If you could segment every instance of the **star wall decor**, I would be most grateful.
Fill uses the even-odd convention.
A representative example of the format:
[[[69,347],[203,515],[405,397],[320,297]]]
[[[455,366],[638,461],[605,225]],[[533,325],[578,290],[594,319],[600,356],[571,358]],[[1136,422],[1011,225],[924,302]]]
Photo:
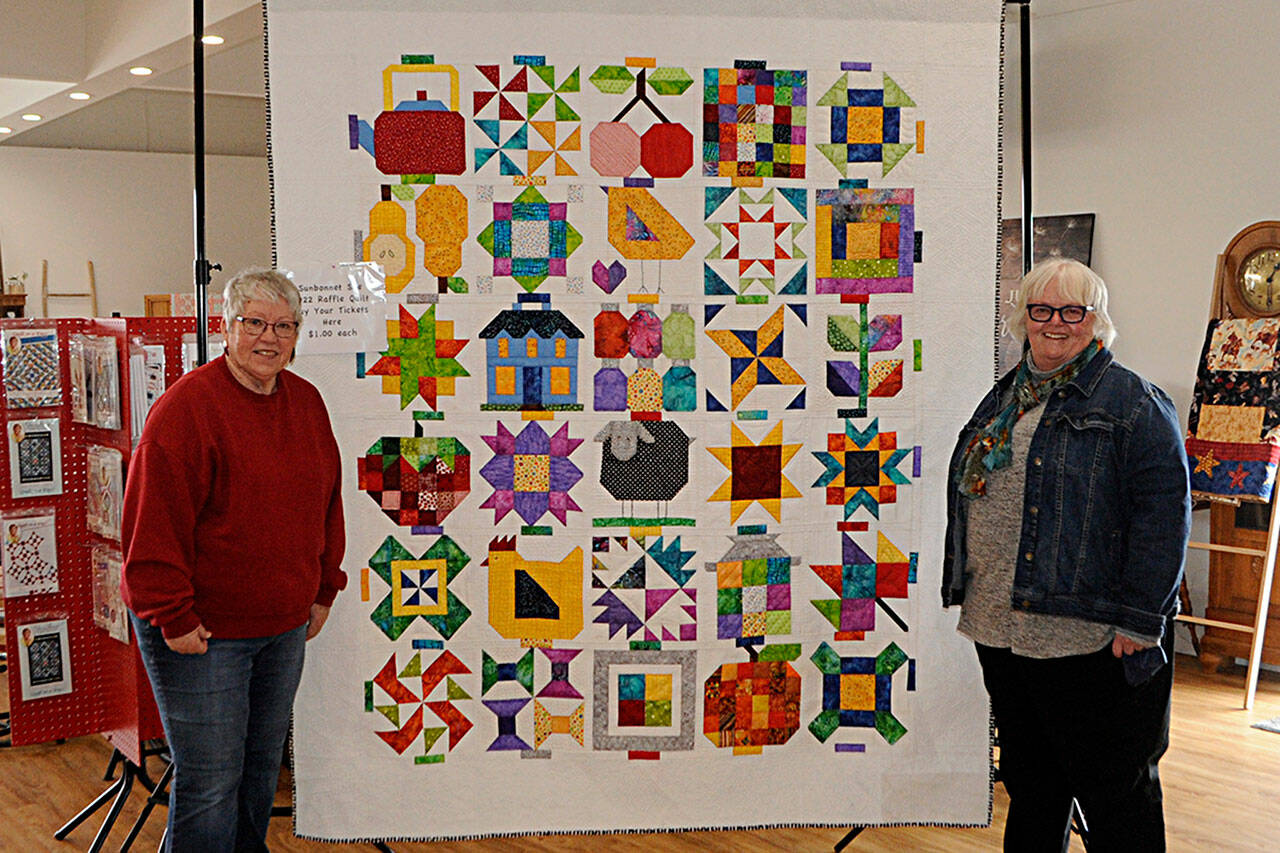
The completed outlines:
[[[568,458],[584,440],[569,438],[569,424],[565,424],[552,436],[548,436],[537,421],[530,421],[517,436],[499,421],[493,436],[481,436],[496,455],[479,471],[482,477],[494,488],[494,492],[480,507],[495,509],[495,523],[502,520],[512,509],[528,524],[534,524],[549,511],[563,524],[567,523],[567,512],[571,510],[581,512],[581,508],[568,493],[581,479],[584,473]]]
[[[388,348],[381,353],[382,357],[365,372],[370,375],[381,375],[383,393],[399,396],[401,409],[408,407],[416,397],[421,397],[433,410],[438,409],[438,397],[455,395],[455,378],[470,375],[455,358],[470,341],[463,339],[453,339],[453,321],[436,320],[437,305],[433,305],[416,320],[401,304],[398,321],[388,321]]]
[[[757,385],[804,385],[806,380],[783,358],[784,334],[784,309],[780,306],[757,330],[709,330],[705,333],[730,357],[731,398],[732,406],[735,410]]]
[[[756,501],[780,522],[782,499],[801,497],[801,492],[782,472],[801,447],[801,443],[783,444],[783,422],[778,422],[757,446],[736,424],[731,424],[731,447],[708,447],[709,452],[730,471],[730,475],[710,497],[708,501],[728,501],[730,505],[730,519],[735,522]]]
[[[827,488],[826,504],[836,506],[844,506],[844,519],[849,519],[859,507],[864,507],[878,519],[881,504],[897,502],[897,486],[910,484],[910,479],[897,468],[912,452],[912,448],[898,448],[896,432],[880,432],[878,419],[874,419],[865,431],[856,430],[851,420],[845,420],[845,432],[828,434],[828,450],[812,454],[827,467],[813,486]]]

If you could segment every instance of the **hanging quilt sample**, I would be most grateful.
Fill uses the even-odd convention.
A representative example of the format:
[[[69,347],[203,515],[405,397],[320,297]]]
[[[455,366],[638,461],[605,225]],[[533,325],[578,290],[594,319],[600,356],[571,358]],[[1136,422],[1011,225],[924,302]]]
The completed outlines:
[[[307,297],[297,370],[322,388],[344,458],[349,586],[309,650],[294,729],[297,832],[332,841],[791,825],[986,824],[990,813],[988,709],[973,651],[938,602],[947,454],[968,413],[990,384],[998,215],[999,70],[1003,4],[995,0],[841,3],[838,18],[820,3],[607,4],[463,2],[272,0],[267,4],[274,203],[279,266],[375,262],[386,276],[385,342],[352,337],[349,352],[308,354],[308,342],[328,335],[327,296]]]
[[[1193,490],[1210,494],[1270,500],[1280,456],[1280,356],[1280,318],[1255,319],[1214,319],[1208,325],[1189,416],[1186,447],[1192,471],[1191,482]]]

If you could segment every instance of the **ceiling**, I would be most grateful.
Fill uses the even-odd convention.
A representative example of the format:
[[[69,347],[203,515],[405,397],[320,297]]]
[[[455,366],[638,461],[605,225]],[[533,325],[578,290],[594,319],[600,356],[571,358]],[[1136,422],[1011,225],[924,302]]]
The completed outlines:
[[[182,0],[0,0],[0,117],[0,145],[184,153],[193,152],[193,67],[192,4]],[[262,15],[261,4],[252,0],[204,0],[205,33],[223,36],[224,44],[203,47],[205,71],[205,137],[207,154],[266,156]],[[1030,7],[1034,18],[1142,0],[1032,0]],[[155,73],[144,77],[128,73],[135,64],[149,66]],[[72,91],[90,94],[89,100],[71,100]],[[22,119],[26,112],[41,115],[39,122]]]
[[[9,127],[10,133],[0,132],[0,145],[180,153],[193,152],[193,68],[192,5],[181,0],[0,0],[0,86],[0,128]],[[223,36],[222,45],[203,45],[205,84],[205,141],[208,154],[266,156],[264,62],[261,6],[248,0],[206,0],[204,33]],[[128,73],[135,64],[150,67],[154,73],[144,77]],[[71,92],[89,93],[89,100],[71,100]],[[23,120],[25,112],[41,115],[40,121]]]

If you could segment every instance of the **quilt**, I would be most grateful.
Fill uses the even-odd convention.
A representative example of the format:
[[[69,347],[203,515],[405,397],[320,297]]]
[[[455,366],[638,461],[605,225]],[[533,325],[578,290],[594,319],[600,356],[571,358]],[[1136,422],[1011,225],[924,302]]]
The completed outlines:
[[[326,840],[419,839],[789,825],[986,824],[990,814],[990,719],[975,656],[939,603],[946,459],[960,426],[990,383],[999,236],[1000,0],[632,3],[273,0],[266,4],[274,236],[281,268],[376,263],[380,290],[306,285],[298,371],[323,390],[343,455],[349,585],[309,650],[294,723],[296,832]],[[379,311],[376,337],[344,324],[344,312]]]
[[[1248,319],[1211,319],[1206,332],[1189,416],[1186,448],[1192,469],[1191,488],[1202,493],[1269,501],[1273,490],[1280,453],[1280,398],[1276,381],[1280,364],[1276,349],[1280,338],[1280,318]]]

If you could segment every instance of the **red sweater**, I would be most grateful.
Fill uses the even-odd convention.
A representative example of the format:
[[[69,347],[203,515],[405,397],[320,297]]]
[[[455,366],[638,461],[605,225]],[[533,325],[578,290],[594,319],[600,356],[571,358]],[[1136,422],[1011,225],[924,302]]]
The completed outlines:
[[[345,545],[339,453],[324,403],[313,385],[286,370],[278,375],[275,393],[261,396],[240,385],[221,357],[181,378],[154,404],[129,467],[122,518],[124,602],[141,618],[162,629],[165,638],[181,637],[202,623],[215,638],[263,637],[283,633],[307,622],[312,603],[329,606],[347,581],[340,567]]]

